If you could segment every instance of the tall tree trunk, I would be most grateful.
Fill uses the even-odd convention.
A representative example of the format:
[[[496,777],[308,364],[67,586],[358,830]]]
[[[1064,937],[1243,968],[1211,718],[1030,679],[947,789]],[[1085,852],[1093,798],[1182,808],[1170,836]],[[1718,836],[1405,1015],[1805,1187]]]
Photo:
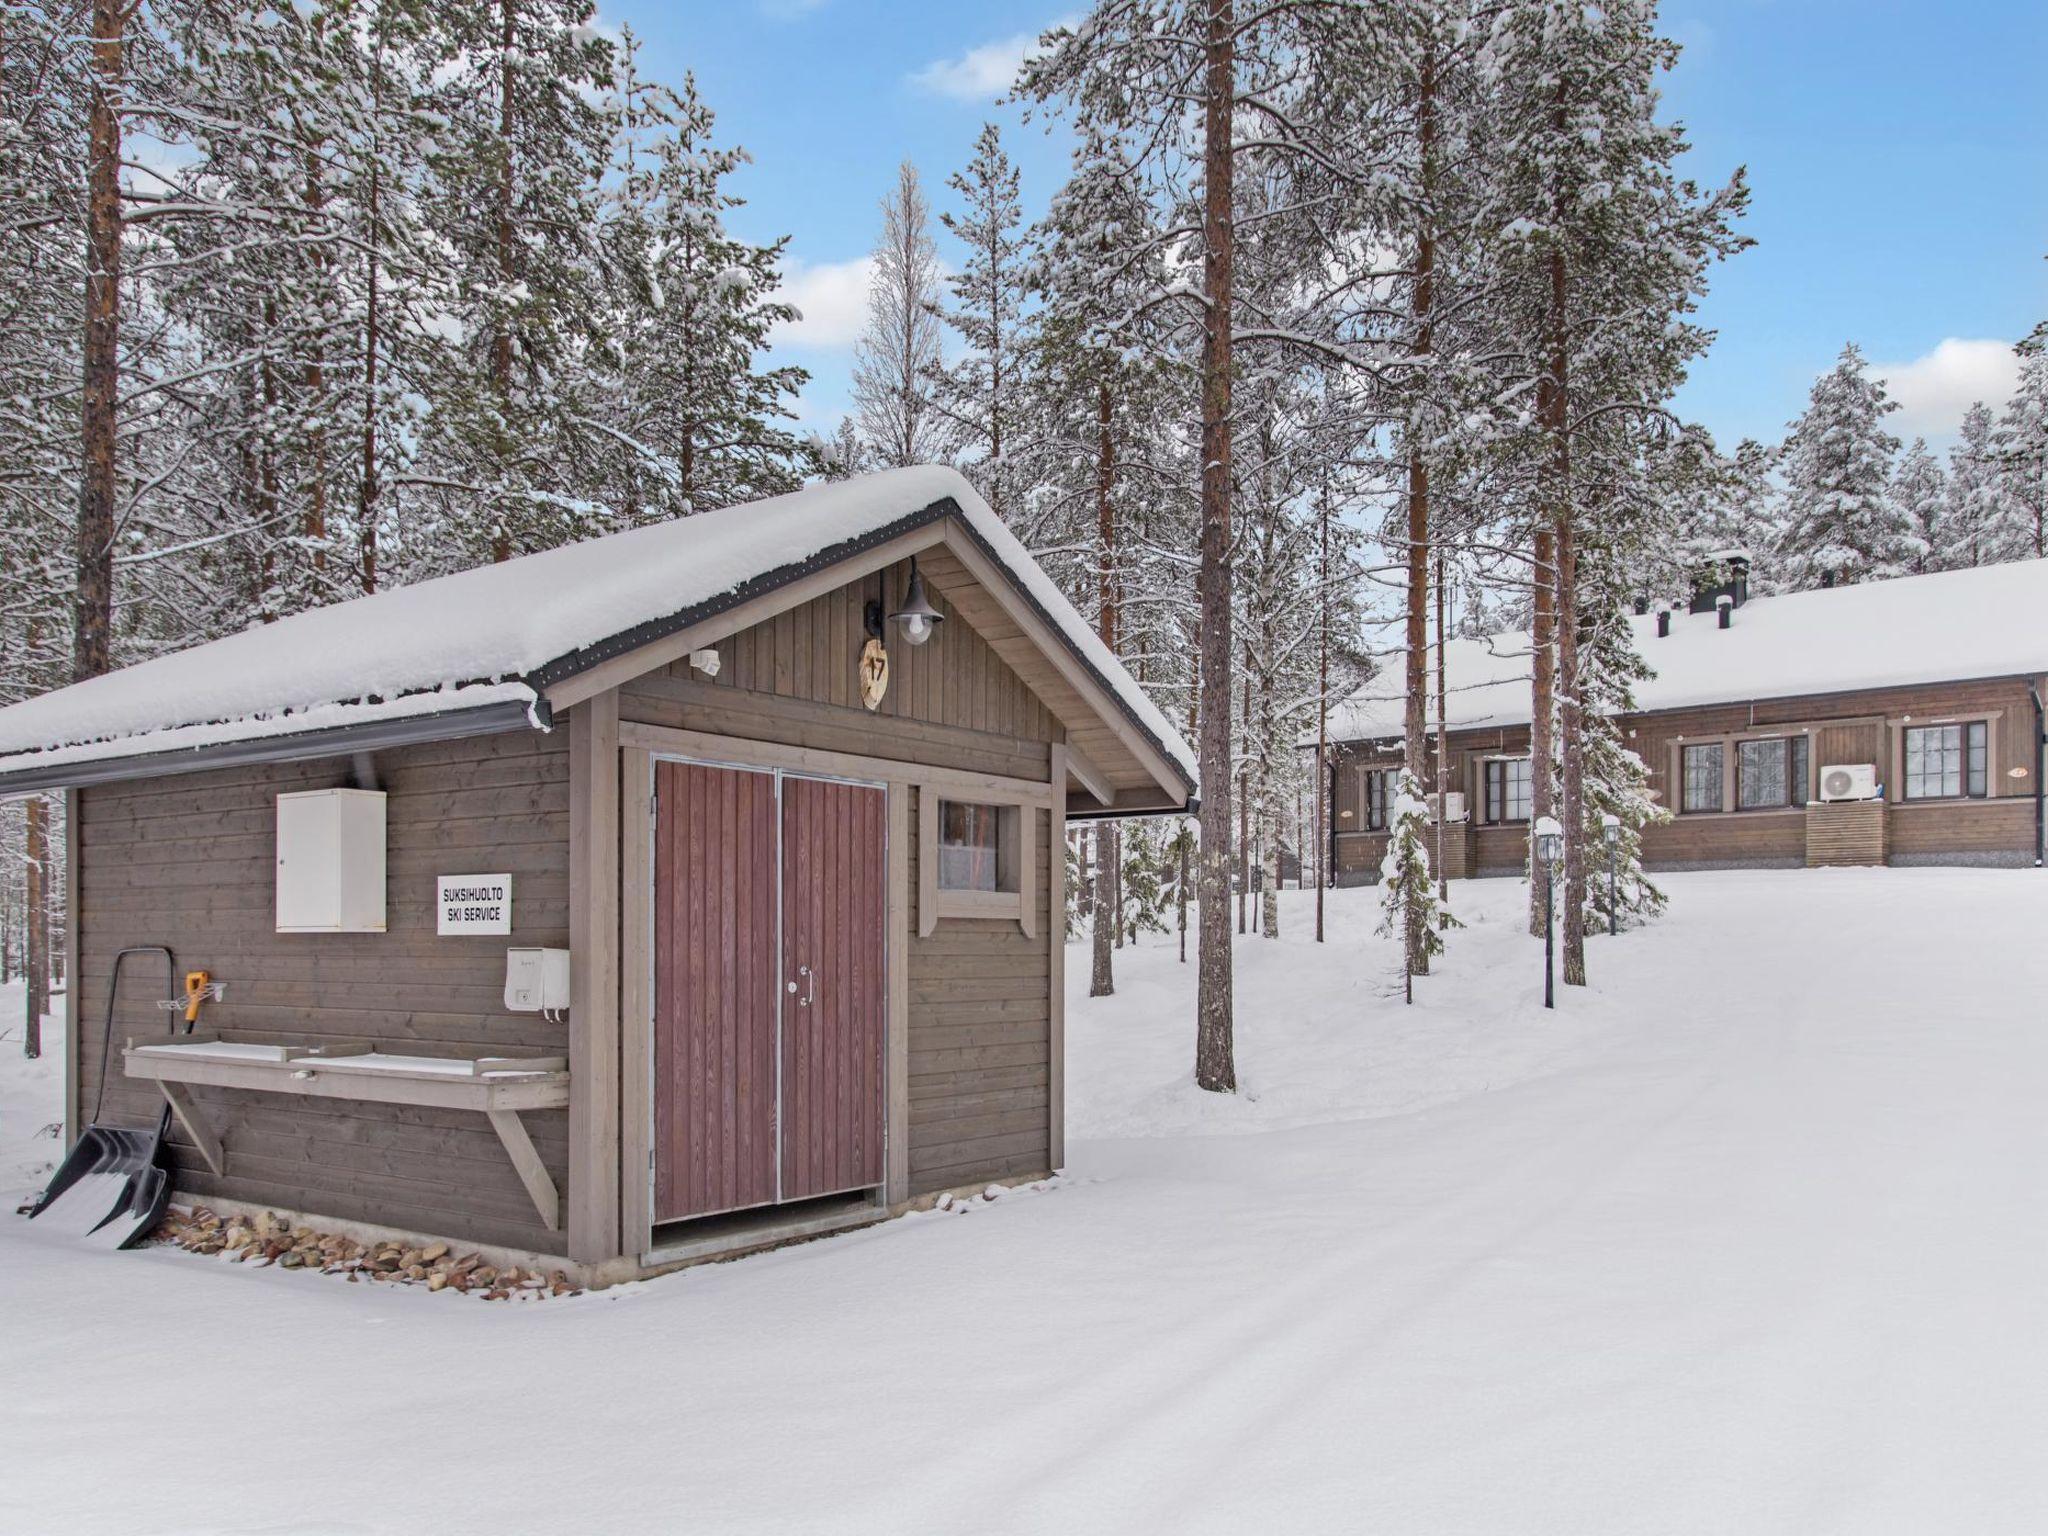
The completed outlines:
[[[1235,1092],[1232,944],[1228,926],[1231,822],[1231,740],[1230,679],[1232,658],[1231,443],[1234,152],[1231,127],[1235,102],[1234,0],[1208,0],[1204,94],[1203,284],[1207,307],[1201,359],[1200,614],[1200,695],[1199,772],[1201,777],[1196,1081],[1206,1091]]]
[[[1548,429],[1550,436],[1550,513],[1554,526],[1558,719],[1560,756],[1560,819],[1563,829],[1562,972],[1567,985],[1585,985],[1584,929],[1585,861],[1585,821],[1583,801],[1583,723],[1579,697],[1577,567],[1570,447],[1570,370],[1568,323],[1568,273],[1565,252],[1554,244],[1549,258],[1549,374],[1552,384]]]
[[[364,366],[364,392],[361,449],[362,464],[358,492],[358,563],[361,592],[375,593],[378,582],[378,527],[380,493],[377,427],[380,411],[378,398],[380,189],[380,165],[373,164],[368,193],[368,238],[363,358]]]
[[[41,1020],[47,1008],[49,967],[48,802],[38,795],[27,800],[25,846],[25,980],[26,984],[24,1054],[31,1060],[41,1056]]]
[[[1332,597],[1329,568],[1330,553],[1328,487],[1319,502],[1318,611],[1318,672],[1316,782],[1314,793],[1316,852],[1315,942],[1325,942],[1325,889],[1330,877],[1325,865],[1335,811],[1328,798],[1329,609]]]
[[[1112,394],[1106,379],[1098,383],[1096,494],[1098,546],[1098,635],[1113,655],[1118,646],[1118,615],[1116,565],[1117,532],[1113,497],[1115,462]],[[1119,837],[1114,823],[1097,823],[1095,846],[1094,910],[1091,937],[1092,948],[1091,997],[1114,994],[1113,951],[1120,936],[1116,884],[1112,874],[1120,864]]]
[[[501,160],[497,200],[497,242],[501,283],[509,293],[516,280],[513,174],[513,141],[515,126],[515,0],[501,0],[499,135]],[[500,412],[499,429],[502,451],[511,452],[508,424],[512,389],[513,341],[510,318],[500,308],[491,346],[491,377]],[[512,558],[511,535],[503,520],[507,509],[501,501],[492,550],[492,561],[501,563]]]
[[[308,501],[302,531],[312,549],[313,571],[324,574],[326,563],[327,507],[327,440],[325,418],[323,353],[329,337],[325,322],[317,331],[312,353],[303,372],[316,423],[311,431],[311,471]],[[323,212],[325,202],[316,143],[307,153],[307,207],[317,221]],[[309,257],[318,271],[325,275],[329,261],[322,246]],[[327,296],[323,285],[322,294],[323,306]],[[314,27],[321,25],[316,14]]]
[[[1447,727],[1447,563],[1440,539],[1435,550],[1436,734],[1436,853],[1439,901],[1448,904],[1448,880],[1445,853],[1448,836],[1447,797],[1452,770]]]
[[[1238,935],[1247,932],[1249,895],[1251,883],[1250,762],[1248,754],[1238,771],[1237,786],[1238,822],[1236,922]],[[1251,720],[1251,657],[1247,646],[1240,694],[1239,732],[1241,739],[1249,740]]]
[[[74,606],[73,676],[76,681],[106,673],[111,667],[113,544],[116,517],[119,362],[119,308],[123,223],[120,183],[121,129],[116,103],[124,87],[126,0],[91,0],[92,49],[89,75],[86,252],[80,495],[75,545],[76,583]]]
[[[1404,765],[1418,787],[1427,783],[1427,651],[1428,581],[1431,538],[1428,465],[1426,459],[1424,411],[1412,408],[1405,436],[1407,467],[1407,515],[1404,713]],[[1419,177],[1425,191],[1415,227],[1415,280],[1412,292],[1413,355],[1423,390],[1433,390],[1428,361],[1433,345],[1434,265],[1435,251],[1434,212],[1427,195],[1435,133],[1434,74],[1430,52],[1424,49],[1417,98]],[[1412,889],[1404,911],[1405,958],[1409,976],[1425,974],[1429,971],[1424,915]]]

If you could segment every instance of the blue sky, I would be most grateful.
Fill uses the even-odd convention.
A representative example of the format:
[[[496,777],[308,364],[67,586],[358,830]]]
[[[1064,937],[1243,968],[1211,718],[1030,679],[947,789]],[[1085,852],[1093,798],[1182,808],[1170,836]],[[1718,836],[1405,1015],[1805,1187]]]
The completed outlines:
[[[1746,231],[1758,245],[1718,270],[1703,316],[1720,337],[1681,395],[1680,406],[1729,446],[1743,434],[1774,439],[1802,405],[1811,380],[1853,338],[1882,366],[1904,406],[1892,426],[1944,442],[1972,397],[2002,398],[2013,371],[2008,345],[2048,313],[2048,89],[2048,6],[2035,1],[1696,0],[1665,6],[1666,27],[1687,49],[1666,90],[1671,110],[1692,132],[1692,173],[1713,182],[1745,163],[1754,189]],[[808,423],[828,427],[845,408],[847,367],[861,318],[863,259],[877,232],[877,204],[903,157],[917,163],[936,206],[950,206],[943,180],[965,161],[981,122],[996,118],[1023,173],[1027,212],[1037,213],[1066,170],[1065,142],[993,101],[1025,41],[1080,0],[693,0],[605,0],[605,19],[629,23],[645,39],[647,72],[668,79],[692,69],[727,141],[744,145],[755,157],[735,188],[750,201],[733,222],[749,238],[791,235],[790,291],[807,319],[777,350],[815,375],[804,408]]]

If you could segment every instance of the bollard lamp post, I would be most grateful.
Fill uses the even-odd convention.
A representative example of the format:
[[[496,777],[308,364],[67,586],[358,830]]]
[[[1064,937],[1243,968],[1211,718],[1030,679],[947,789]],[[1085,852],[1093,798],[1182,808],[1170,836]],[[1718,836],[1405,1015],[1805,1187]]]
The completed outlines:
[[[1553,918],[1555,871],[1562,857],[1563,843],[1561,826],[1553,818],[1545,817],[1537,821],[1533,829],[1533,843],[1536,868],[1544,888],[1545,962],[1544,1005],[1546,1009],[1554,1008],[1554,923]]]
[[[1617,862],[1621,836],[1620,818],[1612,813],[1603,813],[1602,822],[1603,838],[1607,853],[1609,880],[1609,923],[1610,937],[1618,933]]]

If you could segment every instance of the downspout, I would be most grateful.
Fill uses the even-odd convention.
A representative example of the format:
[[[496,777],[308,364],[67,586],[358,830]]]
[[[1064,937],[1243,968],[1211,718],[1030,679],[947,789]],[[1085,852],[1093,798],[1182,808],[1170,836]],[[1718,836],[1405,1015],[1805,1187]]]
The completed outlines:
[[[2048,786],[2043,783],[2044,760],[2048,757],[2041,749],[2048,746],[2048,714],[2044,714],[2044,705],[2038,682],[2030,678],[2028,685],[2036,726],[2035,734],[2036,754],[2032,766],[2035,831],[2035,868],[2043,867],[2044,850],[2048,850],[2048,842],[2044,842],[2044,812],[2048,812],[2048,801],[2043,800],[2048,794]]]
[[[1337,774],[1337,757],[1333,752],[1328,759],[1326,793],[1327,819],[1326,840],[1327,844],[1325,884],[1334,889],[1337,883],[1337,811],[1336,796]]]

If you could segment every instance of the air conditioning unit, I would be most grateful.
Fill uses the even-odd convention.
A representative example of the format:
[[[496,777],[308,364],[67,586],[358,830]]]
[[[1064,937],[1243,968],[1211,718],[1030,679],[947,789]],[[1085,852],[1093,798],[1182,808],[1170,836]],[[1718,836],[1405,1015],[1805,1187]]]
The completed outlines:
[[[1824,765],[1820,773],[1820,799],[1824,802],[1872,800],[1877,797],[1877,769],[1874,764]]]
[[[1446,792],[1443,796],[1445,823],[1461,823],[1469,820],[1469,813],[1466,796],[1463,792]],[[1436,808],[1437,798],[1433,795],[1428,798],[1427,803],[1433,818]]]

